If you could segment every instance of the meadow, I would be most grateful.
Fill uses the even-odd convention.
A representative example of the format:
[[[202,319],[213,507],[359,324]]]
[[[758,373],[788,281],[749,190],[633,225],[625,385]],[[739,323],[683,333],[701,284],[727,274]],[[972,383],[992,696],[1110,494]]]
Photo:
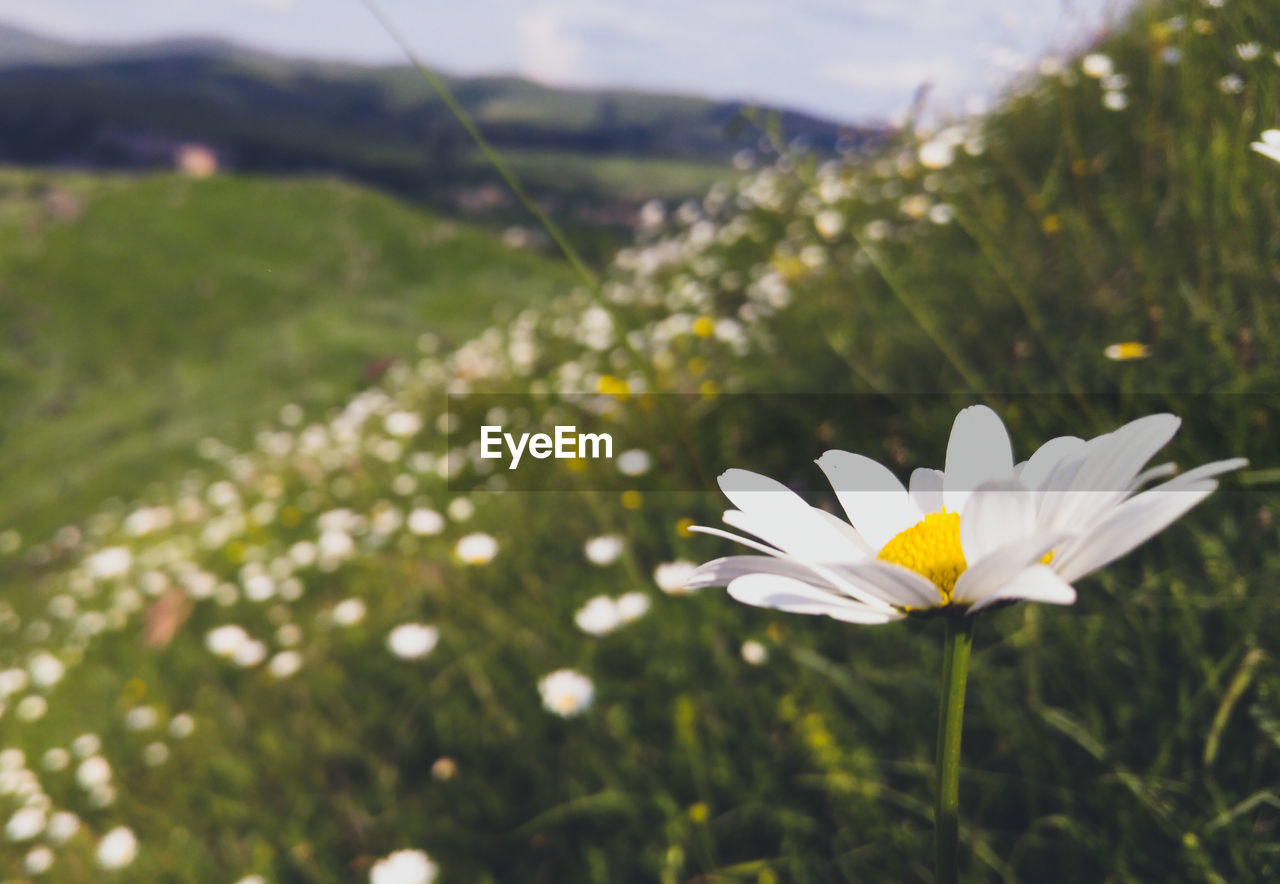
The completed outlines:
[[[232,178],[112,177],[7,171],[0,176],[0,321],[4,328],[0,506],[0,864],[5,880],[239,882],[933,882],[931,796],[941,634],[934,618],[869,627],[744,607],[718,589],[683,590],[688,568],[732,550],[689,526],[718,524],[725,504],[713,477],[734,466],[776,477],[838,513],[814,460],[830,447],[863,453],[906,473],[942,463],[955,411],[986,402],[1006,421],[1019,459],[1053,435],[1093,436],[1155,410],[1184,419],[1164,459],[1186,466],[1240,454],[1252,463],[1181,522],[1080,586],[1073,606],[1014,604],[981,616],[976,626],[960,784],[963,881],[1263,882],[1280,876],[1280,631],[1276,348],[1280,324],[1280,165],[1249,146],[1280,123],[1280,25],[1263,0],[1151,3],[1077,56],[1044,59],[983,117],[910,125],[882,152],[827,160],[780,142],[739,179],[714,184],[701,200],[649,205],[638,240],[617,252],[595,287],[558,262],[346,183]],[[611,429],[619,451],[613,462],[541,462],[515,478],[479,457],[477,421],[527,427],[579,421]]]

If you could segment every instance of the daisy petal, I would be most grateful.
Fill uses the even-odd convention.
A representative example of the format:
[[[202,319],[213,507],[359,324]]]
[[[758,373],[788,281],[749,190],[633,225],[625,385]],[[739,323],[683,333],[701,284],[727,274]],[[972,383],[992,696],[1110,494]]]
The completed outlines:
[[[732,581],[745,575],[759,573],[785,576],[815,585],[820,585],[812,572],[800,564],[770,556],[729,556],[713,560],[698,567],[683,584],[686,589],[695,589],[714,586],[726,586]]]
[[[1042,565],[1034,565],[1021,572],[1004,586],[976,602],[969,608],[968,613],[973,614],[995,602],[1015,599],[1054,604],[1073,604],[1076,599],[1076,591],[1071,585],[1063,580],[1049,567]]]
[[[1176,479],[1163,486],[1139,494],[1119,505],[1088,532],[1080,536],[1054,557],[1053,568],[1064,580],[1071,582],[1119,558],[1175,521],[1217,488],[1217,482],[1211,479],[1204,479],[1166,490]]]
[[[802,560],[785,552],[748,538],[719,529],[703,526],[690,526],[689,531],[725,538],[740,543],[767,555],[778,558],[807,569],[830,585],[833,591],[842,593],[871,607],[883,610],[892,610],[891,604],[878,595],[850,582],[822,563]],[[724,514],[727,522],[733,523],[729,518],[743,516],[741,512],[731,510]]]
[[[900,482],[888,468],[868,457],[848,452],[833,450],[825,453],[816,461],[829,480],[851,523],[875,550],[879,550],[897,534],[919,521],[923,515]]]
[[[906,568],[889,562],[872,561],[868,563],[834,567],[835,571],[849,580],[869,589],[896,607],[930,608],[939,606],[943,599],[935,585],[924,577]]]
[[[946,457],[944,484],[944,504],[949,511],[961,512],[968,495],[987,480],[1011,478],[1013,469],[1012,447],[1006,428],[996,413],[986,406],[978,405],[963,409],[957,414],[949,440]]]
[[[868,624],[882,624],[902,617],[898,612],[871,608],[853,600],[818,589],[800,581],[778,575],[752,574],[737,578],[728,587],[729,594],[738,601],[755,606],[775,609],[791,613],[829,616],[848,622]]]
[[[1037,489],[1042,486],[1057,466],[1063,461],[1080,453],[1086,444],[1084,440],[1074,436],[1065,436],[1052,439],[1044,443],[1018,471],[1017,477],[1022,484],[1031,489]]]
[[[1008,543],[969,565],[957,580],[952,596],[956,602],[973,604],[1002,588],[1021,572],[1042,560],[1044,556],[1067,539],[1066,534],[1042,532],[1020,540]]]
[[[961,545],[967,562],[976,562],[997,549],[1032,533],[1036,525],[1036,496],[1016,480],[999,480],[986,483],[974,491],[966,502],[959,525]]]
[[[1128,495],[1132,483],[1148,460],[1170,440],[1180,425],[1180,419],[1170,414],[1154,414],[1135,420],[1106,435],[1090,441],[1082,461],[1066,487],[1052,487],[1048,489],[1042,503],[1041,524],[1046,527],[1074,531],[1086,530],[1092,527],[1102,512]]]
[[[1250,462],[1245,458],[1232,458],[1213,462],[1192,469],[1177,476],[1169,482],[1152,490],[1169,489],[1197,482],[1204,479],[1215,477],[1221,474],[1244,468]]]
[[[782,550],[805,559],[819,562],[856,560],[866,556],[865,546],[851,542],[846,533],[833,530],[827,518],[784,485],[772,479],[749,471],[735,469],[726,471],[719,478],[720,487],[739,510],[725,513],[725,521],[733,526],[767,540]]]
[[[909,494],[923,514],[940,512],[943,506],[943,487],[944,473],[939,470],[928,468],[918,468],[912,472],[909,483]]]

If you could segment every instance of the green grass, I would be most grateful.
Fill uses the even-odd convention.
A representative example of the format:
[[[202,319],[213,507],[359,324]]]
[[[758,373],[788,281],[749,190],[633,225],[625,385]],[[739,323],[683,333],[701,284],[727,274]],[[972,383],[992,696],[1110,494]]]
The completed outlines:
[[[1246,145],[1280,117],[1279,29],[1262,0],[1235,0],[1219,11],[1194,3],[1139,14],[1100,45],[1128,77],[1129,110],[1107,111],[1093,79],[1038,80],[971,127],[985,148],[936,173],[913,167],[910,140],[865,163],[831,169],[797,157],[793,174],[765,170],[716,216],[714,237],[673,229],[679,249],[630,252],[603,289],[666,400],[630,398],[612,422],[621,447],[645,447],[656,464],[635,495],[589,487],[591,473],[544,469],[568,493],[469,493],[488,479],[469,466],[447,484],[419,452],[466,451],[471,423],[448,436],[439,423],[441,378],[465,381],[476,396],[462,418],[571,413],[572,404],[520,392],[609,387],[640,372],[623,350],[582,328],[589,297],[576,291],[489,326],[459,355],[426,358],[360,401],[380,410],[356,429],[339,420],[321,452],[250,452],[209,467],[202,481],[158,488],[148,498],[178,513],[175,525],[139,538],[124,531],[122,506],[85,519],[90,543],[42,542],[6,560],[5,666],[48,648],[71,666],[39,721],[21,722],[15,694],[0,721],[55,806],[80,813],[84,831],[58,852],[57,880],[92,882],[95,838],[115,824],[134,827],[143,847],[120,881],[361,881],[376,858],[406,846],[429,850],[446,881],[721,882],[932,881],[930,789],[941,629],[935,619],[868,628],[738,606],[718,590],[671,598],[651,587],[655,564],[730,553],[729,544],[676,529],[682,518],[716,525],[725,501],[702,481],[731,466],[755,469],[805,490],[825,488],[812,459],[831,446],[866,453],[898,471],[942,463],[955,408],[985,400],[1006,418],[1019,457],[1052,435],[1095,435],[1139,414],[1170,409],[1185,425],[1164,456],[1185,466],[1242,453],[1253,466],[1159,538],[1080,584],[1075,606],[1014,605],[982,616],[976,627],[961,773],[961,855],[966,882],[1264,882],[1280,875],[1280,679],[1271,650],[1280,645],[1275,336],[1280,329],[1280,167]],[[302,669],[288,680],[214,659],[203,645],[210,628],[239,623],[276,654],[282,625],[299,629]],[[115,803],[93,808],[69,771],[39,770],[44,751],[96,731],[114,768]],[[285,562],[294,544],[321,536],[320,515],[341,508],[371,522],[351,529],[358,554],[331,570]],[[591,596],[645,591],[654,610],[608,637],[585,636],[573,616]],[[559,719],[540,708],[536,681],[558,667],[576,667],[595,680],[596,702],[581,718]],[[138,629],[163,620],[196,568],[242,595],[191,600],[169,645],[144,647]],[[96,343],[70,313],[59,328],[87,344],[63,357],[80,371],[149,364],[121,339]],[[440,646],[419,662],[396,661],[383,644],[394,624],[422,620],[440,628]],[[197,717],[187,741],[125,729],[123,713],[140,703]],[[311,250],[290,272],[318,286],[357,267],[395,289],[382,267]],[[93,547],[129,546],[137,566],[122,580],[93,578],[77,562]],[[255,565],[300,579],[299,598],[244,599]],[[440,536],[412,536],[385,514],[420,507],[453,512]],[[486,565],[462,564],[454,543],[475,530],[493,534],[500,553]],[[603,568],[585,561],[583,541],[613,531],[626,538],[624,557]],[[422,431],[390,448],[382,413],[402,409],[423,415]],[[170,358],[215,349],[193,323],[171,333]],[[1147,360],[1114,363],[1103,348],[1130,339],[1150,345]],[[336,627],[328,612],[349,596],[368,606],[361,623]],[[700,317],[737,320],[744,345],[720,339]],[[173,757],[156,769],[140,760],[147,742],[164,740]],[[739,650],[748,638],[768,648],[766,665],[748,666]],[[0,866],[16,877],[27,845],[4,846]],[[949,224],[914,216],[921,203],[952,207]],[[226,258],[228,278],[249,286],[254,265]],[[240,503],[215,503],[214,480],[231,481]],[[1263,60],[1246,66],[1234,47],[1259,40]],[[1225,96],[1218,79],[1238,69],[1245,89]],[[115,626],[87,639],[84,612]],[[452,779],[431,773],[442,756],[457,764]],[[273,188],[269,182],[214,182],[215,188]],[[1182,51],[1178,66],[1160,60],[1170,44]],[[241,247],[254,254],[272,225]],[[152,328],[184,318],[161,310]],[[243,388],[245,415],[260,398]],[[45,447],[77,442],[49,434]]]
[[[0,524],[22,525],[36,537],[113,496],[128,498],[192,465],[195,442],[209,434],[243,446],[253,428],[291,401],[320,414],[364,386],[378,360],[405,358],[425,332],[451,347],[484,328],[495,308],[520,309],[562,289],[570,277],[560,265],[531,254],[507,249],[496,238],[337,181],[220,178],[198,182],[170,176],[104,178],[9,171],[0,174],[0,319],[6,335],[0,378],[0,467],[8,488],[0,507]],[[56,193],[79,205],[77,218],[59,221],[47,208]]]

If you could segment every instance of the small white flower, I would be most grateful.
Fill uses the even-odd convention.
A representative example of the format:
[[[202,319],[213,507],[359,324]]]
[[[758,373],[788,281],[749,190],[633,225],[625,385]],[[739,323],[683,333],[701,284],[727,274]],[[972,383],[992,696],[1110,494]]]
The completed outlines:
[[[138,845],[137,839],[131,829],[123,826],[119,826],[109,831],[100,841],[96,853],[96,858],[99,866],[107,870],[114,870],[126,867],[133,861],[136,856]]]
[[[147,730],[156,726],[159,717],[155,708],[151,706],[140,706],[129,710],[125,717],[126,728],[132,731],[140,731]]]
[[[45,830],[47,822],[45,811],[34,805],[17,810],[11,817],[5,826],[5,835],[11,841],[17,842],[31,840]]]
[[[277,679],[284,679],[292,676],[300,670],[302,663],[302,657],[297,651],[287,650],[278,653],[273,657],[268,665],[268,672]]]
[[[433,884],[438,874],[438,868],[425,852],[414,849],[398,850],[378,861],[371,867],[369,880],[370,884]]]
[[[1081,67],[1085,75],[1098,79],[1109,76],[1114,73],[1114,63],[1110,57],[1101,53],[1091,53],[1082,58]]]
[[[250,639],[239,646],[231,656],[232,662],[243,668],[251,668],[260,664],[266,657],[268,649],[264,643],[255,639]]]
[[[1128,107],[1129,101],[1127,96],[1124,92],[1118,91],[1105,91],[1103,97],[1103,104],[1106,109],[1114,111],[1121,111]]]
[[[27,853],[23,861],[23,869],[26,874],[34,876],[44,874],[52,867],[54,860],[54,853],[47,846],[40,846],[34,848]]]
[[[86,733],[74,739],[71,744],[71,750],[74,755],[79,758],[85,758],[95,754],[101,749],[101,740],[96,734]]]
[[[1255,41],[1237,44],[1235,48],[1236,53],[1241,60],[1248,61],[1252,61],[1258,58],[1261,51],[1261,47],[1259,43]]]
[[[1224,94],[1238,94],[1243,91],[1244,85],[1243,79],[1239,76],[1233,73],[1222,77],[1218,82],[1218,88]]]
[[[615,630],[621,623],[621,619],[616,602],[610,597],[602,595],[591,599],[574,615],[575,622],[582,631],[594,636],[603,636]]]
[[[683,559],[657,565],[654,574],[654,578],[657,585],[666,594],[686,594],[692,591],[687,585],[689,579],[697,569],[697,564]]]
[[[104,757],[95,755],[85,759],[78,767],[76,773],[76,781],[81,788],[88,790],[109,783],[111,778],[111,767]]]
[[[19,702],[15,710],[16,716],[23,721],[34,721],[44,717],[48,709],[48,704],[44,697],[37,695],[28,695]]]
[[[472,533],[460,538],[455,547],[456,554],[464,563],[472,565],[481,565],[490,562],[496,555],[498,551],[498,544],[495,538],[486,533]]]
[[[632,477],[642,475],[651,468],[651,457],[647,452],[641,449],[630,449],[620,453],[615,460],[615,464],[618,470],[624,475]]]
[[[623,539],[618,535],[603,535],[588,540],[584,546],[584,551],[588,560],[594,564],[601,566],[607,566],[617,560],[622,554],[624,547]]]
[[[58,683],[65,673],[65,667],[59,659],[46,652],[40,652],[33,656],[28,665],[31,680],[37,687],[48,688]]]
[[[590,678],[572,669],[560,669],[546,676],[538,682],[538,688],[544,707],[551,713],[566,718],[574,717],[583,713],[590,708],[594,698],[594,684]]]
[[[748,640],[743,643],[740,650],[741,656],[744,661],[750,665],[755,666],[763,665],[768,659],[768,650],[763,644],[755,640]]]
[[[926,142],[921,145],[918,152],[918,158],[922,166],[928,169],[935,170],[946,168],[954,162],[955,144],[948,140],[935,139]]]
[[[124,576],[131,568],[133,559],[132,554],[127,548],[116,546],[102,549],[85,560],[85,568],[93,577],[106,580]]]
[[[616,610],[622,623],[629,623],[638,619],[649,611],[651,604],[649,596],[639,591],[632,591],[620,596],[616,601]]]
[[[436,646],[440,635],[436,627],[419,623],[404,623],[392,629],[387,638],[387,648],[396,656],[402,659],[419,659],[428,655]]]
[[[427,508],[415,508],[410,513],[407,524],[410,531],[414,534],[421,536],[432,536],[440,534],[444,530],[445,524],[444,517],[435,510]]]
[[[51,816],[45,831],[46,837],[49,842],[56,845],[64,843],[76,834],[80,827],[80,820],[75,814],[68,811],[58,811]]]
[[[205,641],[206,647],[217,656],[232,657],[240,647],[250,640],[246,631],[240,626],[233,624],[229,624],[212,629],[206,634]]]
[[[384,419],[383,425],[385,430],[389,435],[402,438],[416,435],[422,427],[422,420],[420,416],[414,413],[402,411],[398,411],[387,415]]]
[[[168,729],[170,736],[176,739],[184,739],[192,734],[195,729],[195,720],[188,714],[182,713],[173,717],[170,721]]]
[[[148,744],[143,751],[143,759],[146,764],[150,766],[158,766],[167,762],[170,756],[170,751],[166,744],[158,741]]]
[[[331,615],[334,623],[340,626],[354,626],[363,620],[367,612],[366,604],[360,598],[349,598],[340,602],[334,607]]]

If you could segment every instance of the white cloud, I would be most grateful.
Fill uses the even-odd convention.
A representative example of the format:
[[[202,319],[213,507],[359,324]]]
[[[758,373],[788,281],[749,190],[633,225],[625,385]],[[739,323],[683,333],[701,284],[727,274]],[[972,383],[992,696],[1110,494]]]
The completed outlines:
[[[293,8],[295,4],[295,0],[236,0],[241,5],[263,8],[274,11],[283,12],[287,11]]]
[[[927,59],[903,59],[891,62],[863,61],[845,59],[820,63],[814,70],[815,76],[822,80],[849,87],[881,91],[903,89],[913,89],[927,82],[935,83],[951,75],[956,67],[951,58],[935,56]]]
[[[570,4],[548,3],[524,11],[517,20],[521,73],[538,80],[556,83],[575,83],[581,81],[589,75],[583,66],[584,47],[570,29],[575,22],[575,11]]]

